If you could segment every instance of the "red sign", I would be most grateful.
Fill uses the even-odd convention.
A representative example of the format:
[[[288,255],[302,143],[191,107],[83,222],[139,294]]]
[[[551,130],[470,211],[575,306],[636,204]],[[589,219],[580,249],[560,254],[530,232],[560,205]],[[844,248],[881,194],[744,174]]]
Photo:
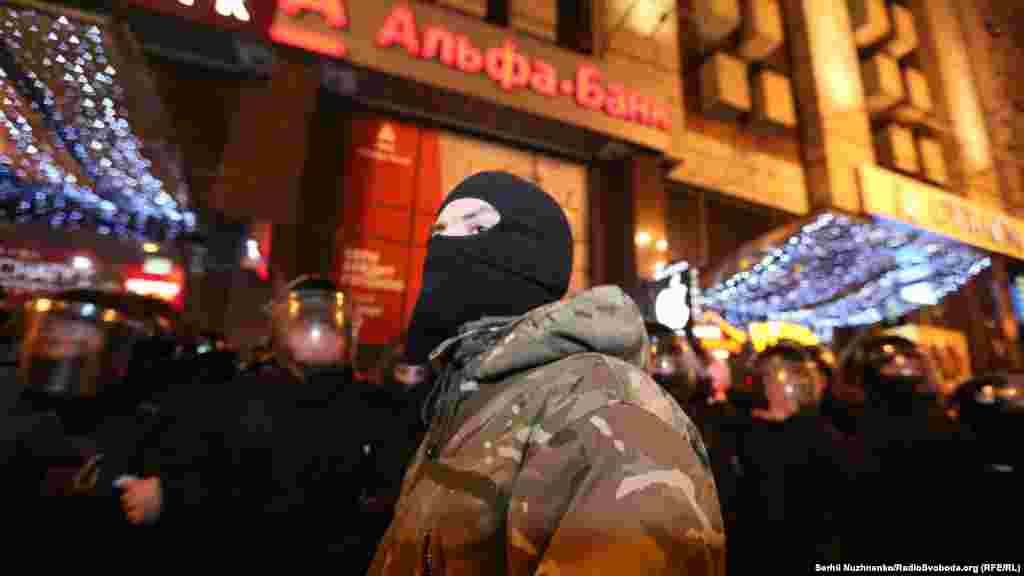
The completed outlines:
[[[129,292],[152,297],[167,302],[180,312],[184,307],[184,294],[183,289],[185,278],[184,270],[182,266],[175,264],[168,271],[150,269],[147,273],[147,267],[144,263],[142,266],[134,265],[127,265],[122,267],[124,278],[124,289]]]
[[[669,108],[654,99],[629,89],[623,84],[607,81],[596,67],[588,63],[579,64],[571,78],[560,78],[558,70],[546,61],[519,53],[515,42],[509,38],[499,46],[483,49],[474,45],[469,37],[438,25],[430,25],[420,29],[410,8],[400,4],[393,8],[376,35],[376,45],[382,49],[402,49],[412,57],[429,61],[438,61],[445,66],[469,74],[486,74],[505,91],[526,90],[551,98],[572,98],[577,106],[628,122],[639,124],[663,131],[671,129]],[[344,0],[282,0],[270,29],[270,37],[277,42],[333,57],[343,57],[347,51],[339,32],[350,25]],[[312,24],[307,17],[313,14],[318,15],[320,22]]]

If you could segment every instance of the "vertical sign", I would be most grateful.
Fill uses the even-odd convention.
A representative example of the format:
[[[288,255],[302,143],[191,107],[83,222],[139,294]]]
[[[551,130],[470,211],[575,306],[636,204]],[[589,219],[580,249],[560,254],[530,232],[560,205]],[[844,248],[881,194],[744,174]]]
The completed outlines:
[[[404,332],[410,310],[417,294],[426,241],[433,214],[440,201],[439,178],[436,174],[436,153],[424,152],[425,148],[436,149],[436,137],[417,127],[377,117],[361,117],[352,121],[345,158],[345,183],[342,222],[342,230],[336,236],[341,244],[336,268],[340,285],[350,293],[354,306],[354,316],[359,326],[360,349],[356,355],[360,371],[370,368],[367,364],[388,350]],[[432,148],[424,142],[435,142]]]

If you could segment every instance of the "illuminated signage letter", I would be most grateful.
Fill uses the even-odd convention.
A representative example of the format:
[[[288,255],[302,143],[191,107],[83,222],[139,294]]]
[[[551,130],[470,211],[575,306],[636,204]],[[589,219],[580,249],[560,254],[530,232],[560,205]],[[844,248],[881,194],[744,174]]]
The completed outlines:
[[[650,104],[647,98],[640,94],[634,92],[629,94],[629,119],[635,122],[646,124],[650,123],[650,119],[651,113],[650,108]]]
[[[279,0],[279,9],[291,17],[295,17],[305,12],[319,14],[332,28],[345,29],[348,25],[348,19],[345,4],[340,0]]]
[[[547,96],[557,96],[557,75],[555,69],[550,65],[543,61],[535,60],[532,67],[532,77],[530,83],[532,89],[538,93]]]
[[[486,51],[486,73],[506,91],[516,88],[527,86],[530,80],[530,65],[526,58],[516,52],[515,44],[508,39],[500,48],[492,48]]]
[[[484,66],[484,60],[480,49],[473,46],[469,38],[463,35],[456,36],[457,52],[457,66],[459,70],[468,73],[476,73],[481,71]]]
[[[312,30],[296,18],[306,13],[316,14],[333,29],[344,29],[349,25],[344,0],[279,0],[274,21],[269,31],[270,37],[276,42],[334,57],[343,57],[347,51],[343,38],[335,34]]]
[[[215,0],[215,12],[221,16],[234,18],[241,21],[246,22],[250,21],[251,17],[250,13],[245,3],[245,0]]]
[[[379,47],[387,48],[397,44],[403,46],[410,55],[419,56],[420,52],[414,15],[407,6],[397,6],[387,18],[382,28],[377,35],[377,43]]]
[[[609,84],[607,91],[607,98],[605,104],[605,112],[612,117],[623,119],[627,117],[627,97],[625,87],[620,84]]]
[[[602,78],[600,72],[593,66],[585,64],[579,66],[577,73],[576,99],[578,104],[583,107],[593,110],[601,110],[605,99],[605,93],[600,84]]]
[[[653,106],[653,123],[655,128],[664,131],[669,131],[671,127],[670,109],[666,106],[661,104],[657,104]]]
[[[455,40],[451,32],[441,27],[429,27],[425,30],[421,56],[424,59],[430,60],[436,58],[440,53],[440,61],[447,66],[454,67],[456,64]]]

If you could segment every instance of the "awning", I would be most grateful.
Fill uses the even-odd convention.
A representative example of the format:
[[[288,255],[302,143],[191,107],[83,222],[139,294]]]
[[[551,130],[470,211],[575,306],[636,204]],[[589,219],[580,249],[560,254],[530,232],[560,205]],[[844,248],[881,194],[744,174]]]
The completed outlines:
[[[708,274],[710,287],[704,294],[706,306],[720,312],[729,322],[741,326],[760,321],[779,320],[802,324],[824,333],[835,327],[874,324],[888,318],[896,318],[922,306],[937,304],[944,296],[957,290],[992,263],[986,254],[954,240],[903,224],[881,219],[856,217],[826,210],[810,216],[748,244]]]
[[[180,161],[163,120],[159,102],[137,50],[126,33],[105,18],[73,12],[52,6],[18,1],[0,7],[0,219],[13,222],[47,222],[56,229],[93,229],[102,234],[160,242],[194,230],[195,222]]]

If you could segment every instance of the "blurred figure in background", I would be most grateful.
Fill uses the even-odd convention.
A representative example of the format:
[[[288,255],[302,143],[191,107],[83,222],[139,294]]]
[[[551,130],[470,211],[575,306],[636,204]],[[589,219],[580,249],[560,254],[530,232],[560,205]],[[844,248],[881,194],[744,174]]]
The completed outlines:
[[[352,340],[350,303],[344,294],[326,279],[303,276],[295,280],[269,306],[276,359],[273,366],[249,372],[211,393],[204,404],[179,415],[163,439],[162,474],[127,484],[123,501],[124,511],[133,522],[159,522],[177,537],[188,539],[195,546],[210,545],[215,556],[302,554],[342,553],[347,566],[359,571],[359,496],[362,479],[356,477],[365,440],[362,425],[368,411],[350,385]]]
[[[166,304],[140,296],[91,290],[73,290],[30,301],[26,309],[24,337],[19,350],[18,374],[21,390],[17,404],[5,419],[6,430],[7,462],[4,479],[15,485],[4,492],[31,512],[31,522],[41,520],[47,525],[59,524],[71,534],[81,530],[83,536],[105,534],[104,538],[124,538],[116,529],[128,527],[118,512],[116,483],[122,474],[140,474],[153,464],[141,448],[158,411],[152,401],[166,385],[174,348],[174,313]]]
[[[229,346],[226,337],[222,334],[214,332],[204,332],[199,335],[195,344],[193,362],[193,380],[195,384],[208,385],[212,386],[224,384],[233,380],[239,374],[239,357],[237,352]]]
[[[729,537],[729,573],[740,575],[771,568],[803,570],[812,562],[833,560],[830,535],[833,531],[827,500],[813,496],[822,492],[822,487],[835,485],[843,472],[833,464],[834,434],[817,412],[817,391],[821,385],[822,376],[812,357],[799,345],[777,344],[750,358],[742,383],[729,392],[733,411],[720,414],[713,419],[714,443],[710,449]]]
[[[648,368],[652,378],[673,397],[684,410],[699,394],[698,388],[699,380],[699,359],[683,338],[666,326],[655,322],[647,322],[646,326],[651,343],[651,358]]]
[[[849,454],[855,467],[855,481],[836,502],[845,506],[840,516],[843,560],[875,562],[917,558],[954,561],[980,560],[976,532],[959,528],[972,525],[981,519],[975,505],[955,495],[951,487],[971,493],[978,487],[981,467],[970,435],[949,419],[939,400],[937,379],[927,357],[915,343],[898,336],[869,337],[852,344],[842,363],[842,372],[833,392],[831,421],[853,441]]]
[[[961,423],[974,433],[979,444],[979,451],[982,455],[986,472],[1013,475],[1019,478],[1024,471],[1024,450],[1020,449],[1019,442],[1024,436],[1024,372],[1011,372],[987,375],[973,379],[962,385],[953,400]]]
[[[806,347],[808,354],[816,366],[818,378],[817,384],[815,387],[815,394],[816,402],[819,406],[831,392],[836,375],[837,368],[835,355],[831,350],[824,346],[818,345]]]
[[[367,406],[371,408],[365,425],[370,434],[371,442],[367,444],[365,476],[367,480],[363,500],[366,528],[365,534],[367,561],[371,560],[377,544],[389,525],[399,496],[405,471],[421,442],[426,429],[422,416],[422,408],[429,390],[429,367],[404,364],[405,336],[393,341],[388,354],[384,355],[371,372],[370,385],[363,391]]]
[[[18,337],[16,323],[16,311],[12,310],[8,302],[6,290],[0,285],[0,414],[5,414],[13,407],[19,393],[19,388],[16,381]]]

